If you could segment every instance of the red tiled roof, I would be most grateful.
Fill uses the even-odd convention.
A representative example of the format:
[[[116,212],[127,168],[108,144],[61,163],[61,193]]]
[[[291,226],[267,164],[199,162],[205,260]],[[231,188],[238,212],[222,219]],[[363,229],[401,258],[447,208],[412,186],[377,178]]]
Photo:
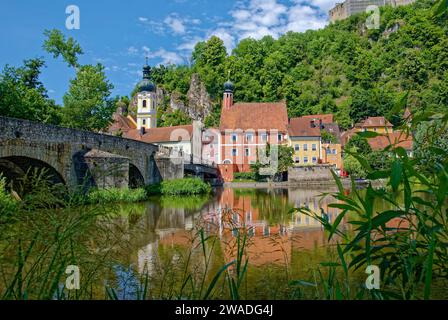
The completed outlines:
[[[325,124],[334,123],[334,115],[332,114],[319,114],[315,115],[309,115],[303,116],[303,118],[310,119],[315,119],[322,120],[322,123]]]
[[[408,136],[406,133],[397,131],[396,132],[390,133],[386,136],[379,136],[372,138],[368,138],[368,142],[372,149],[373,150],[383,150],[392,143],[395,147],[402,147],[406,150],[412,150],[412,145],[413,141],[412,136]]]
[[[136,129],[128,131],[125,135],[126,138],[142,141],[148,143],[168,142],[173,141],[189,141],[192,139],[193,129],[193,125],[182,125],[184,126],[163,127],[151,129],[146,129],[144,134],[142,137],[140,130]]]
[[[286,104],[285,102],[278,102],[276,103],[236,103],[229,109],[223,109],[221,114],[220,129],[222,131],[229,129],[233,130],[237,129],[248,130],[246,129],[261,130],[267,130],[276,129],[282,132],[287,132],[288,118]]]
[[[320,127],[318,123],[313,127],[312,124],[312,120],[308,118],[304,117],[299,117],[301,118],[291,118],[290,121],[288,133],[290,137],[303,136],[316,137],[321,136],[321,132]]]
[[[361,122],[356,124],[355,127],[361,127],[365,128],[372,127],[393,127],[393,125],[387,120],[383,117],[370,117]]]
[[[113,122],[108,129],[108,132],[114,134],[120,131],[124,133],[128,132],[129,130],[136,129],[135,125],[131,120],[121,114],[115,113],[113,115]]]

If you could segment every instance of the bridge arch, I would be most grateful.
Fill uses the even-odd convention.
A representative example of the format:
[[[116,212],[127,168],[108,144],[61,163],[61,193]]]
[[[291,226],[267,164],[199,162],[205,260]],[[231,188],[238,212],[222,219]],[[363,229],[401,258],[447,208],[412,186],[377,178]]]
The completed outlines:
[[[145,180],[141,172],[140,171],[137,166],[136,166],[131,163],[129,163],[129,188],[133,189],[146,186],[145,185]]]
[[[12,182],[13,186],[17,185],[19,179],[26,175],[29,171],[35,168],[38,169],[46,170],[47,178],[51,181],[56,184],[66,184],[66,182],[62,175],[51,165],[41,160],[34,158],[23,156],[9,156],[5,157],[0,157],[0,173],[7,179],[8,183]]]

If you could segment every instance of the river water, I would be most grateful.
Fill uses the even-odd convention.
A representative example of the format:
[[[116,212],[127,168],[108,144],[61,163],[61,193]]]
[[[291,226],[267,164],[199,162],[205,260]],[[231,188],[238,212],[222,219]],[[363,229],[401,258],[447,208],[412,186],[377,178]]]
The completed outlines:
[[[291,280],[303,280],[307,281],[316,276],[315,272],[320,263],[336,259],[334,246],[328,242],[320,222],[305,214],[294,212],[293,208],[306,207],[317,213],[325,212],[329,221],[334,221],[339,213],[337,209],[329,208],[328,204],[335,201],[330,197],[322,198],[322,194],[330,190],[289,188],[285,189],[240,189],[226,188],[217,190],[210,198],[192,197],[184,198],[156,197],[144,204],[119,206],[120,215],[129,231],[131,245],[126,251],[127,266],[122,264],[117,272],[121,279],[116,287],[122,298],[133,298],[126,286],[138,274],[148,275],[151,279],[151,289],[157,292],[156,297],[164,298],[179,291],[178,287],[183,281],[181,274],[188,263],[187,268],[194,273],[201,274],[208,272],[208,280],[219,271],[221,267],[234,260],[237,254],[238,239],[243,240],[242,234],[246,234],[246,242],[244,258],[248,260],[248,268],[244,291],[247,298],[287,298],[290,293],[286,288]],[[205,253],[200,243],[201,233],[204,239],[213,235],[213,241],[208,239]],[[195,281],[201,283],[201,275]],[[114,211],[119,210],[114,206]]]

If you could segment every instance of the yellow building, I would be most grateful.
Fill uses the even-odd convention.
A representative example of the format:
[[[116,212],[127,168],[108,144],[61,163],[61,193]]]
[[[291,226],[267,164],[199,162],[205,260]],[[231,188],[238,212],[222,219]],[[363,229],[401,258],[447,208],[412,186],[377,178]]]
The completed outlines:
[[[288,145],[294,149],[293,159],[297,166],[316,165],[322,162],[321,135],[321,129],[322,121],[303,117],[299,118],[291,118],[288,131]]]
[[[393,126],[388,120],[383,117],[370,117],[355,125],[354,130],[356,132],[360,132],[371,131],[381,133],[379,134],[389,133],[393,132]]]

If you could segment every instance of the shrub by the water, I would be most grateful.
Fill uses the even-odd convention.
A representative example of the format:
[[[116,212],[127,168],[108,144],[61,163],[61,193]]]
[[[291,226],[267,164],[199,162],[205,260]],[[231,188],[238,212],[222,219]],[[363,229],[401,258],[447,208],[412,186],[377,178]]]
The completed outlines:
[[[189,195],[208,194],[212,191],[210,185],[197,178],[183,178],[185,179],[180,179],[165,181],[157,185],[148,186],[146,190],[149,195],[179,195]]]
[[[255,181],[257,178],[256,173],[254,172],[238,172],[234,174],[234,180],[238,181],[239,180],[251,180]]]
[[[141,188],[135,189],[126,189],[110,188],[112,189],[97,190],[93,190],[89,192],[87,202],[93,204],[99,203],[120,202],[138,202],[146,200],[146,193],[145,189]]]
[[[12,197],[6,190],[5,185],[6,187],[6,179],[0,176],[0,221],[6,216],[10,214],[15,210],[16,206],[16,202]]]

